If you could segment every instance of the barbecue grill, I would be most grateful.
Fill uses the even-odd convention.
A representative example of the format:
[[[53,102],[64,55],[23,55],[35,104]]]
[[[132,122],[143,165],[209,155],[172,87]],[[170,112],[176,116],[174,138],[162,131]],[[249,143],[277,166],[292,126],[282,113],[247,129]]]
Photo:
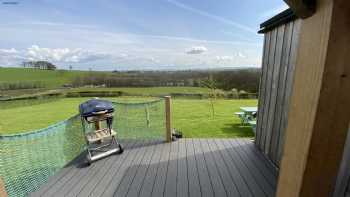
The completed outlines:
[[[112,127],[113,123],[113,114],[114,110],[113,105],[110,101],[99,99],[92,99],[80,104],[79,109],[83,126],[83,130],[87,145],[87,161],[90,165],[92,162],[111,155],[114,154],[121,154],[123,151],[121,144],[117,141],[116,134]]]

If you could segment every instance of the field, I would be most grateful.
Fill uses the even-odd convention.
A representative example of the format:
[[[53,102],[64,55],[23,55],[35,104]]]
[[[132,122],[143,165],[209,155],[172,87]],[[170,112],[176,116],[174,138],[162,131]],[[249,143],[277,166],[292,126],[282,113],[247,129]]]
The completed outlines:
[[[228,100],[220,99],[216,100],[214,105],[215,115],[212,115],[210,101],[207,99],[198,99],[207,97],[210,89],[199,87],[130,87],[112,88],[94,87],[62,88],[64,84],[70,84],[76,77],[80,77],[92,73],[98,73],[113,74],[109,72],[68,71],[62,70],[51,71],[45,70],[18,68],[0,68],[0,83],[14,83],[39,82],[44,84],[44,87],[29,89],[14,89],[3,91],[0,94],[3,98],[20,96],[23,97],[31,96],[42,97],[45,95],[54,93],[60,96],[54,98],[23,100],[12,101],[8,102],[4,101],[0,101],[0,134],[10,134],[24,132],[44,128],[50,125],[70,117],[78,113],[78,105],[88,98],[97,96],[102,97],[114,97],[113,100],[128,100],[136,98],[115,97],[122,91],[122,95],[129,95],[138,96],[138,99],[145,99],[145,97],[153,96],[174,95],[172,116],[173,120],[173,127],[183,132],[186,137],[244,137],[253,135],[250,127],[241,127],[239,119],[232,114],[236,111],[239,111],[239,107],[244,106],[257,106],[257,100]],[[70,97],[74,98],[65,98],[65,96]]]
[[[67,83],[70,83],[76,76],[80,76],[89,72],[79,71],[65,71],[61,70],[55,71],[43,70],[33,69],[27,68],[29,69],[19,68],[0,68],[0,82],[15,82],[19,81],[24,82],[33,82],[38,81],[43,82],[46,88],[57,88]]]
[[[212,116],[210,104],[209,100],[189,99],[173,99],[172,107],[173,107],[172,111],[173,127],[174,127],[182,131],[186,137],[245,137],[254,136],[250,127],[241,127],[239,119],[232,114],[236,111],[239,111],[239,107],[244,106],[257,106],[257,100],[226,100],[220,99],[216,100],[214,105],[215,113],[215,117]],[[20,101],[12,106],[2,108],[0,115],[0,134],[7,134],[33,130],[43,128],[57,122],[68,118],[78,113],[78,104],[87,99],[88,98],[63,98],[61,99],[55,99],[41,103],[30,103],[26,104]],[[131,100],[128,98],[117,98],[124,100]]]

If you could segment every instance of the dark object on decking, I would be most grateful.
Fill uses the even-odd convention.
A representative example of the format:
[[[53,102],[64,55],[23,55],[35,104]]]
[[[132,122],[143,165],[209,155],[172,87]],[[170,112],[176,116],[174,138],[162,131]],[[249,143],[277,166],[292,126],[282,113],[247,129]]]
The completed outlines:
[[[30,196],[121,196],[174,196],[185,197],[190,196],[194,197],[201,196],[240,196],[245,197],[252,196],[261,197],[265,196],[270,197],[274,196],[276,187],[277,174],[275,170],[249,139],[181,139],[171,143],[165,143],[155,140],[123,141],[126,146],[124,154],[116,155],[100,160],[85,168],[81,168],[79,158],[49,180],[49,182]]]

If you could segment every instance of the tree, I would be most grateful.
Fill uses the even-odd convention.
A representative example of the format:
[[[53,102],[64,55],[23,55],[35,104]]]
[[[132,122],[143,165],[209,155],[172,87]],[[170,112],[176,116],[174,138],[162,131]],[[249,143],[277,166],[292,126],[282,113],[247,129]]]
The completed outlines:
[[[28,62],[23,62],[22,65],[24,67],[40,69],[47,70],[56,70],[57,66],[47,61],[26,61]]]
[[[210,74],[208,79],[207,80],[203,80],[202,83],[203,86],[209,89],[209,98],[211,106],[212,116],[213,119],[215,117],[215,113],[214,102],[216,101],[217,95],[217,83],[213,78],[212,74]]]

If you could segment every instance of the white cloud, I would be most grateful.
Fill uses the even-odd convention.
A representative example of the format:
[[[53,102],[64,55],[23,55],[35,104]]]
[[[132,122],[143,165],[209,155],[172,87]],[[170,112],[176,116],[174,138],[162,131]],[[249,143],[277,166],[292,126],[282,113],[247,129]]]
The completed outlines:
[[[110,58],[109,54],[93,52],[94,51],[85,50],[78,48],[73,49],[67,48],[42,48],[37,45],[33,45],[25,50],[18,50],[14,48],[8,49],[0,49],[0,64],[4,66],[10,66],[17,65],[24,61],[32,61],[45,60],[60,64],[69,63],[82,63],[91,62],[99,60],[104,60]]]
[[[237,52],[230,56],[230,55],[217,56],[215,57],[217,61],[218,59],[219,63],[221,61],[232,61],[236,60],[243,59],[247,58],[246,55],[245,55],[241,52]]]
[[[216,56],[216,60],[221,61],[230,61],[234,60],[234,57],[232,56]]]
[[[15,61],[16,63],[25,59],[25,57],[17,50],[13,48],[9,49],[0,49],[0,66],[10,66],[14,64]]]
[[[185,52],[188,54],[199,54],[203,53],[207,51],[207,48],[203,46],[194,46]]]
[[[26,52],[28,60],[46,60],[56,62],[76,63],[80,63],[90,61],[95,61],[101,59],[107,58],[108,56],[107,54],[92,52],[93,51],[84,50],[80,48],[71,49],[67,48],[42,48],[36,45],[32,45],[32,46],[28,48]]]

